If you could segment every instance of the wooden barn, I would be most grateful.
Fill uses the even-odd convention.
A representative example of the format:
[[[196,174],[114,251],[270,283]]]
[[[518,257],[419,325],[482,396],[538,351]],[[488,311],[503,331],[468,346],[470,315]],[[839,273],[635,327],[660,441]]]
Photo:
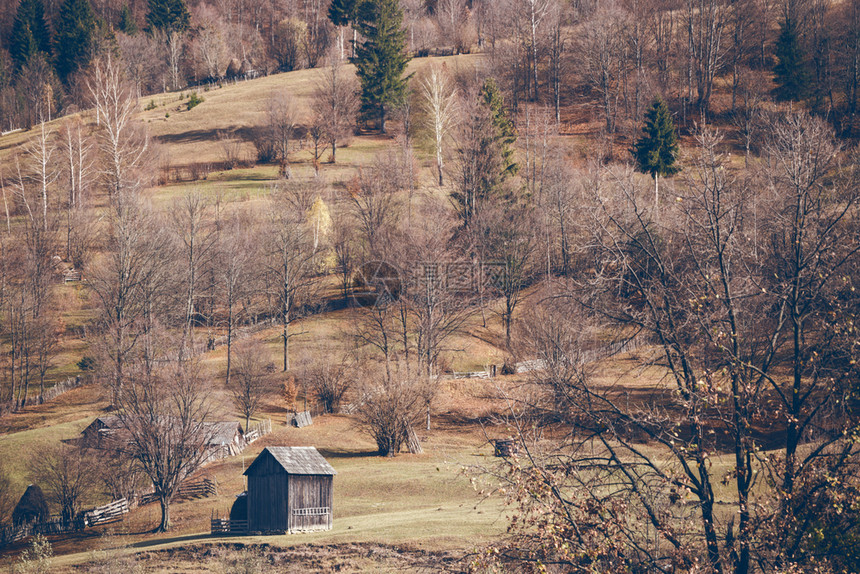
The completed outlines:
[[[247,499],[248,531],[253,532],[268,532],[289,533],[306,531],[327,530],[332,529],[332,498],[333,476],[337,473],[314,447],[266,447],[244,473],[248,480]]]
[[[204,422],[201,426],[201,438],[205,451],[203,464],[241,453],[247,445],[241,424],[237,422]],[[129,444],[131,437],[119,415],[97,417],[91,424],[82,431],[81,438],[82,444],[88,448],[109,449],[123,449]]]
[[[85,447],[92,448],[115,448],[127,442],[128,438],[121,419],[116,415],[97,417],[91,424],[82,431],[82,440]]]

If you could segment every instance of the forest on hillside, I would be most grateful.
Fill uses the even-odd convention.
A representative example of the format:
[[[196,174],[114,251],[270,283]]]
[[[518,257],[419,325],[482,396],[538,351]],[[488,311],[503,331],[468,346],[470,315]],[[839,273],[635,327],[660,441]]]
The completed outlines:
[[[606,3],[593,0],[404,0],[401,4],[407,52],[415,56],[480,52],[487,55],[492,71],[516,114],[522,102],[539,102],[553,108],[560,122],[562,104],[585,103],[588,116],[602,120],[606,133],[634,132],[654,94],[661,94],[686,126],[716,113],[733,115],[759,106],[760,99],[804,100],[816,114],[826,117],[840,135],[854,135],[858,102],[860,38],[860,8],[855,1],[807,0],[614,0]],[[343,57],[352,56],[358,28],[372,3],[353,0],[219,0],[214,2],[174,0],[132,0],[126,3],[96,0],[4,0],[0,8],[0,125],[5,130],[32,126],[38,119],[90,107],[87,85],[92,59],[109,52],[121,57],[139,95],[175,90],[239,77],[323,66],[333,48]],[[727,96],[712,102],[717,92]],[[767,79],[775,72],[776,86]]]

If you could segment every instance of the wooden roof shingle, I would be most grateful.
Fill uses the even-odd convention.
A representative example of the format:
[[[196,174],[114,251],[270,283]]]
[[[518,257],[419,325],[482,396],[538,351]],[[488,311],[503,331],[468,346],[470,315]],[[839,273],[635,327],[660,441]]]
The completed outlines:
[[[288,474],[305,475],[337,475],[336,471],[314,447],[266,447],[243,474],[248,475],[254,468],[258,460],[264,457],[268,452]]]

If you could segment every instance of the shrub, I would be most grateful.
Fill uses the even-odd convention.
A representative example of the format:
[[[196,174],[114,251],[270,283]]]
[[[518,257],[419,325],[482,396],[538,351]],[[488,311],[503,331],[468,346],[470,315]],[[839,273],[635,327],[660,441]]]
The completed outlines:
[[[197,92],[192,92],[189,97],[187,103],[186,101],[187,110],[190,110],[198,105],[204,101],[204,98],[198,96]]]
[[[89,356],[85,356],[75,364],[82,371],[88,372],[95,370],[96,362],[94,358]]]
[[[312,395],[322,404],[325,413],[336,413],[340,411],[341,402],[351,386],[350,368],[344,361],[313,364],[303,374]]]
[[[155,100],[150,100],[150,101],[144,109],[145,111],[149,111],[154,109],[157,107],[154,101]]]
[[[36,534],[32,540],[31,546],[22,552],[19,561],[13,570],[17,574],[43,574],[51,571],[51,560],[53,556],[53,551],[50,542],[42,534]]]

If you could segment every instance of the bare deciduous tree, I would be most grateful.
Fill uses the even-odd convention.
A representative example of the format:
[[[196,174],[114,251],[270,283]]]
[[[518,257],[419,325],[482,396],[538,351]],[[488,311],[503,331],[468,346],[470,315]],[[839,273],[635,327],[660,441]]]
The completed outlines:
[[[421,83],[421,89],[427,114],[426,124],[433,138],[438,174],[438,185],[443,186],[444,150],[445,140],[449,136],[456,118],[456,93],[444,67],[432,66],[429,72]]]
[[[723,167],[719,137],[707,132],[699,136],[700,149],[674,207],[666,207],[658,228],[646,208],[648,191],[637,187],[628,174],[610,174],[593,188],[593,201],[581,214],[589,218],[594,276],[549,297],[524,339],[541,362],[533,381],[548,394],[532,405],[534,418],[515,417],[523,438],[530,422],[559,416],[572,427],[563,444],[524,441],[526,463],[513,466],[509,493],[521,504],[515,539],[502,555],[518,560],[560,564],[575,570],[582,562],[606,572],[625,571],[634,563],[648,570],[703,567],[712,572],[775,572],[823,566],[845,568],[845,541],[853,539],[857,527],[828,505],[858,489],[855,471],[860,455],[852,436],[860,425],[850,394],[857,382],[856,347],[847,328],[860,303],[849,278],[860,263],[860,247],[851,240],[860,204],[854,170],[826,179],[839,152],[825,123],[799,114],[776,123],[767,144],[768,193],[767,244],[753,248],[750,192]],[[637,354],[662,372],[650,381],[643,396],[592,375],[586,350],[601,351],[600,331],[642,336],[651,349]]]
[[[424,378],[407,373],[405,367],[396,365],[388,371],[372,370],[362,376],[363,384],[359,387],[358,414],[361,425],[376,442],[380,456],[395,456],[408,441],[415,425],[419,424],[426,404],[426,382]]]
[[[259,275],[255,267],[259,260],[258,245],[248,230],[257,222],[254,218],[243,219],[235,215],[227,224],[226,228],[218,236],[216,259],[219,269],[219,281],[224,294],[222,300],[226,310],[226,317],[224,321],[227,330],[226,337],[227,356],[226,363],[226,385],[230,387],[233,340],[237,321],[241,319],[241,311],[240,302],[258,290],[259,282]]]
[[[98,124],[97,134],[99,151],[102,157],[103,165],[101,172],[109,195],[113,201],[122,202],[124,193],[134,193],[142,182],[138,170],[142,165],[148,146],[148,138],[145,131],[135,120],[137,110],[137,88],[126,81],[124,72],[118,62],[108,54],[103,58],[96,60],[93,65],[93,74],[88,86],[95,110]]]
[[[355,245],[355,227],[353,218],[344,210],[339,210],[333,217],[331,244],[335,259],[334,267],[339,279],[341,293],[345,302],[348,299],[352,282],[353,273],[356,265],[357,255]]]
[[[468,52],[474,39],[471,30],[471,14],[466,2],[462,0],[440,0],[435,6],[436,23],[441,37],[452,50],[456,54]]]
[[[259,409],[262,401],[271,390],[271,385],[268,375],[270,363],[266,346],[256,341],[248,341],[237,346],[235,362],[231,367],[233,371],[229,386],[234,402],[245,421],[245,432],[249,430],[250,420]]]
[[[195,19],[198,23],[197,32],[193,42],[193,46],[198,60],[202,65],[201,79],[217,80],[225,74],[228,61],[227,41],[224,37],[226,31],[224,23],[215,9],[206,4],[200,4],[195,11]]]
[[[164,532],[170,528],[170,502],[184,479],[197,470],[205,458],[211,430],[205,423],[209,413],[209,392],[204,388],[199,366],[193,360],[167,361],[166,367],[146,373],[142,371],[127,379],[123,387],[114,389],[117,413],[127,434],[126,453],[139,464],[152,483],[161,508],[161,519],[155,531]]]
[[[479,102],[477,94],[471,93],[461,99],[459,106],[462,116],[455,137],[455,162],[451,169],[454,189],[451,194],[451,199],[465,227],[469,227],[473,219],[480,213],[482,206],[489,198],[497,182],[502,165],[499,147],[495,139],[493,122],[490,114],[486,107]]]
[[[338,362],[332,352],[325,353],[328,358],[325,362],[316,362],[306,366],[303,370],[301,377],[306,382],[306,386],[311,395],[315,397],[322,405],[324,413],[336,413],[340,411],[341,402],[354,383],[351,373],[354,367],[345,356]]]
[[[474,222],[472,231],[476,243],[481,243],[481,250],[488,258],[484,263],[484,276],[482,280],[487,282],[485,288],[503,298],[503,306],[499,314],[504,325],[506,346],[510,347],[514,312],[521,301],[525,290],[531,282],[539,267],[536,260],[536,226],[531,213],[526,209],[514,206],[491,205],[486,207]]]
[[[270,200],[270,220],[266,235],[267,267],[272,295],[277,306],[275,311],[281,322],[283,346],[283,371],[290,369],[289,351],[290,325],[296,311],[311,298],[315,284],[312,280],[314,255],[312,236],[306,220],[307,210],[300,207],[299,197],[286,191],[279,193],[274,193]]]
[[[92,141],[80,119],[68,119],[59,131],[61,148],[66,165],[65,175],[68,179],[68,197],[66,201],[66,259],[78,268],[82,267],[89,254],[89,249],[93,234],[89,224],[89,219],[84,212],[84,208],[95,171],[95,165]]]
[[[694,84],[696,89],[696,106],[699,112],[704,118],[708,117],[714,80],[725,64],[728,41],[724,36],[728,15],[727,6],[715,0],[685,0],[684,12],[686,21],[688,46],[688,97],[692,102],[692,90]]]
[[[396,221],[400,207],[396,192],[400,189],[404,174],[399,168],[396,157],[392,154],[387,156],[379,157],[372,166],[362,169],[348,185],[351,210],[356,221],[364,244],[364,250],[368,257],[378,257],[384,249],[384,240],[386,233],[392,229]]]
[[[350,134],[353,128],[359,103],[358,94],[358,85],[353,73],[344,68],[339,58],[332,54],[330,58],[331,65],[321,72],[314,89],[314,95],[312,106],[315,117],[314,123],[318,123],[326,140],[331,147],[331,163],[335,163],[337,144]]]
[[[615,133],[619,101],[622,96],[623,81],[625,72],[623,68],[629,64],[626,54],[624,31],[629,22],[627,13],[617,5],[610,3],[605,7],[601,7],[597,14],[585,24],[583,32],[579,37],[579,44],[584,56],[580,62],[583,77],[600,97],[606,132],[610,134]]]
[[[172,213],[172,227],[179,244],[178,251],[181,255],[180,269],[182,289],[183,343],[183,350],[187,353],[193,344],[193,328],[199,317],[197,301],[200,289],[199,282],[204,269],[211,264],[215,251],[217,238],[210,217],[210,208],[206,200],[197,191],[191,191],[175,201]]]
[[[160,314],[157,297],[163,296],[158,286],[163,285],[164,261],[172,256],[169,243],[153,215],[135,198],[131,197],[109,209],[106,238],[108,257],[90,273],[89,283],[98,301],[100,330],[97,348],[99,352],[99,370],[111,390],[121,388],[128,376],[128,370],[142,354],[149,364],[153,359],[151,331]]]
[[[96,462],[92,454],[85,449],[77,446],[61,444],[40,452],[31,459],[30,471],[34,482],[43,487],[50,501],[59,507],[64,521],[72,521],[80,511],[82,502],[90,495],[97,482]]]
[[[262,141],[258,144],[258,157],[261,153],[260,145],[264,145],[266,150],[271,150],[271,160],[279,162],[282,174],[289,177],[289,164],[290,142],[298,125],[299,117],[292,96],[284,89],[273,94],[267,104],[265,132]]]

